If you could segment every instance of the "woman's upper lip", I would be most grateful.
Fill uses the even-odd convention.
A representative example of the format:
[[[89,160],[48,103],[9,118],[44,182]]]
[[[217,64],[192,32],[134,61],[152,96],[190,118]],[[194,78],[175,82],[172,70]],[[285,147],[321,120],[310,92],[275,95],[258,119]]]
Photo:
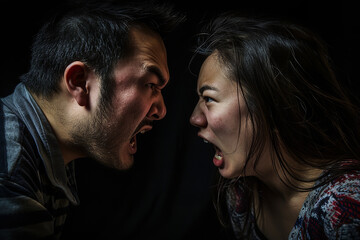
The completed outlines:
[[[200,133],[196,134],[198,135],[198,137],[205,139],[205,137],[203,137]]]
[[[213,145],[215,149],[221,150],[220,149],[216,144],[215,144],[211,141],[209,140],[205,137],[199,133],[198,132],[198,136],[203,139],[205,143],[208,143]]]
[[[208,143],[212,143],[210,141],[199,133],[198,132],[198,136],[204,140],[204,142]]]

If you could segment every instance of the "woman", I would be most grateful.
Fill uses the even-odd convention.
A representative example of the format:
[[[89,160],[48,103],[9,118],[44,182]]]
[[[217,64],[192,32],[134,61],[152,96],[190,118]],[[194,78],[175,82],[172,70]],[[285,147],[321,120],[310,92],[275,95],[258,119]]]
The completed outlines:
[[[278,21],[265,21],[240,17],[232,14],[224,14],[211,22],[199,36],[199,46],[196,50],[196,55],[205,57],[199,73],[197,88],[199,100],[189,121],[200,130],[198,134],[206,142],[213,144],[215,149],[213,163],[219,169],[220,177],[217,202],[219,216],[224,224],[230,223],[237,238],[242,239],[352,239],[360,237],[360,178],[359,109],[351,101],[332,70],[324,43],[312,33],[302,27]]]

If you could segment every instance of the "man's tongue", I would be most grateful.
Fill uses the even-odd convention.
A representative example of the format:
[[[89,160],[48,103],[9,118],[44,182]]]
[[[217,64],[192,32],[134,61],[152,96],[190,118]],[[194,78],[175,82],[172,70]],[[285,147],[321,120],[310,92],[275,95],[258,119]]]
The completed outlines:
[[[213,162],[215,166],[220,168],[223,167],[224,161],[222,152],[218,149],[216,147],[216,151],[213,159]]]

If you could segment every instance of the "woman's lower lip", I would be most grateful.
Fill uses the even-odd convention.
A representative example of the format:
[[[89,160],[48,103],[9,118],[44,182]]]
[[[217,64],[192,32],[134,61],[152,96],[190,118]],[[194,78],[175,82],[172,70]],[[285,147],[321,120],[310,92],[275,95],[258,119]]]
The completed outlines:
[[[213,164],[217,167],[219,168],[223,168],[224,164],[224,159],[222,155],[223,154],[221,154],[217,152],[216,152],[213,158]]]

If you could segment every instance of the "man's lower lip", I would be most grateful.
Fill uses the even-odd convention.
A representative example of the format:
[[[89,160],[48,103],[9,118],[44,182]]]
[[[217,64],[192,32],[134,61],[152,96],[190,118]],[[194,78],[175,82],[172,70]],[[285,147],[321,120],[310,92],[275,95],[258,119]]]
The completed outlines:
[[[137,135],[133,136],[134,137],[130,140],[128,150],[130,155],[131,154],[135,154],[137,150],[137,143],[136,136]]]

